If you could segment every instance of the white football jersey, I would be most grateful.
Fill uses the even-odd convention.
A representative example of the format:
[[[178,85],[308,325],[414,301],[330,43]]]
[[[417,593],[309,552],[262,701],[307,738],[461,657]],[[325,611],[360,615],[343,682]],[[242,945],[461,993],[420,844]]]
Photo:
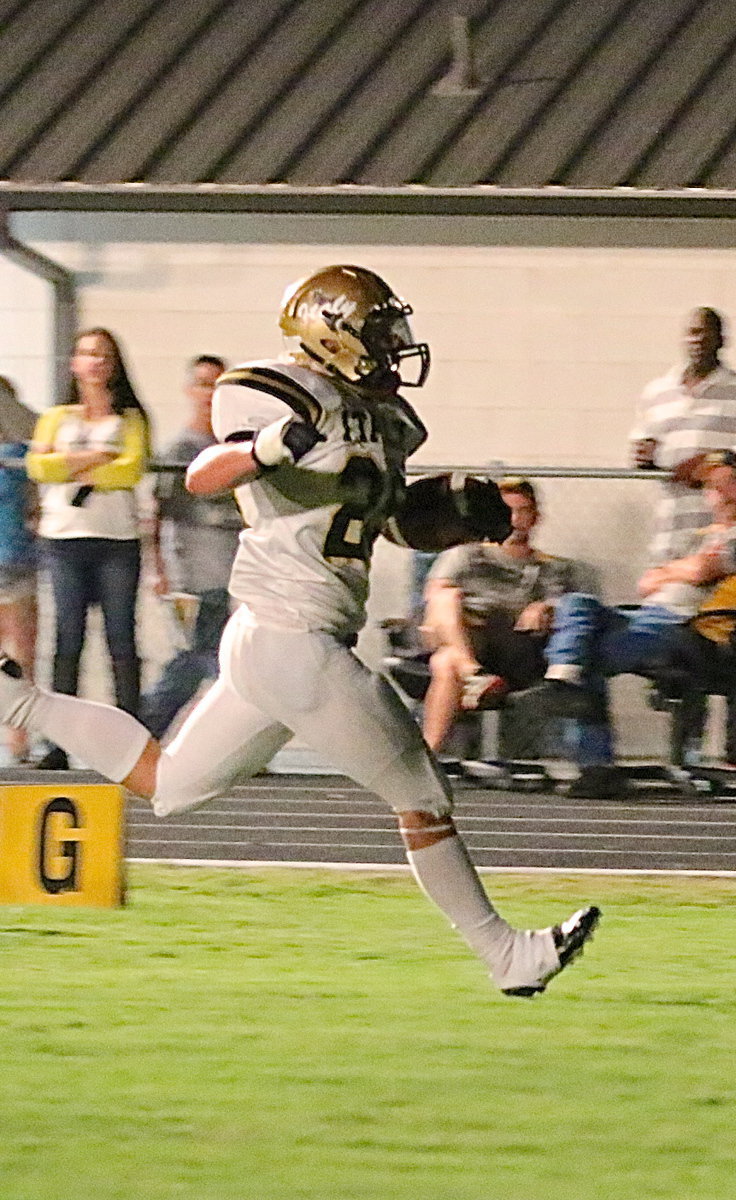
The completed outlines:
[[[230,582],[231,595],[248,606],[262,624],[297,630],[321,630],[349,637],[363,625],[373,542],[388,516],[394,511],[403,492],[405,459],[426,439],[426,431],[411,407],[400,397],[356,386],[295,363],[267,360],[236,366],[221,377],[213,398],[212,425],[219,442],[246,440],[266,426],[288,415],[314,425],[323,438],[295,466],[283,465],[235,491],[248,528],[242,532]]]

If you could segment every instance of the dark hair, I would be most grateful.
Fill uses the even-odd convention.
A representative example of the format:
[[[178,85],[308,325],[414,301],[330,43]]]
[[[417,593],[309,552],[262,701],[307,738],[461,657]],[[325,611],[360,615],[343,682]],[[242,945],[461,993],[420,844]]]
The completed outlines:
[[[147,424],[149,424],[149,418],[130,381],[117,338],[108,329],[101,327],[94,327],[79,332],[74,339],[74,353],[82,338],[94,336],[102,337],[109,343],[114,355],[114,367],[108,386],[112,399],[112,411],[119,415],[130,408],[140,412]],[[77,381],[72,374],[67,400],[63,403],[78,404],[80,400]]]
[[[537,508],[539,507],[536,491],[533,485],[527,478],[511,476],[506,477],[499,481],[498,487],[502,495],[508,493],[515,493],[523,496]]]
[[[82,338],[94,336],[102,337],[109,343],[114,355],[114,367],[108,386],[112,398],[111,405],[112,411],[118,416],[131,409],[139,412],[144,422],[148,457],[150,456],[152,443],[151,423],[148,414],[136,394],[129,378],[118,340],[109,330],[103,327],[93,327],[78,332],[74,340],[73,354]],[[72,373],[67,399],[58,403],[76,404],[80,403],[78,383]]]
[[[705,306],[701,306],[694,311],[700,312],[703,316],[714,329],[722,344],[725,334],[725,321],[723,316],[718,311],[711,307]]]
[[[226,363],[221,357],[207,354],[202,354],[192,359],[189,364],[189,371],[192,372],[200,365],[208,365],[218,368],[220,372],[224,372],[226,368]]]

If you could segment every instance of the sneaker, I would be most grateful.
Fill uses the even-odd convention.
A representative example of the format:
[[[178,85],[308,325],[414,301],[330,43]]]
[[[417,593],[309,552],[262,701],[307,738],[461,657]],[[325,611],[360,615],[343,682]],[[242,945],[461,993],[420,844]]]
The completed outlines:
[[[37,770],[69,770],[69,762],[67,753],[60,747],[56,746],[52,746],[46,754],[36,762],[35,766]]]
[[[568,718],[588,722],[599,722],[606,719],[605,700],[582,685],[555,679],[545,679],[533,686],[510,694],[508,700],[514,711],[521,711],[526,708],[530,715],[545,719]]]
[[[548,983],[567,966],[582,954],[585,945],[592,937],[601,917],[601,910],[596,906],[590,906],[576,912],[561,924],[548,931],[551,935],[557,962],[548,969],[543,971],[537,979],[529,984],[500,989],[505,995],[528,998],[544,991]]]
[[[466,678],[464,683],[461,701],[462,710],[471,711],[500,707],[505,701],[509,689],[505,681],[497,675],[479,672]]]
[[[559,794],[571,798],[598,799],[612,799],[623,798],[627,792],[627,783],[620,769],[614,766],[601,764],[582,767],[577,778],[568,783],[559,784],[556,789]]]

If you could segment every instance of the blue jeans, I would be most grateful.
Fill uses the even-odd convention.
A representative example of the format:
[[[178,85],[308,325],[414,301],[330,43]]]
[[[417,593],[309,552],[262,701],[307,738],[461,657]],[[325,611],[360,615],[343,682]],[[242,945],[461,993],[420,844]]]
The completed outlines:
[[[44,553],[50,576],[55,605],[56,635],[53,678],[54,689],[65,694],[76,694],[80,659],[85,637],[87,611],[92,604],[99,604],[102,612],[106,639],[112,665],[117,706],[136,714],[139,696],[139,665],[136,646],[136,604],[140,567],[140,542],[136,539],[121,540],[102,538],[44,539]]]
[[[601,700],[601,717],[599,721],[567,723],[566,741],[572,758],[581,766],[613,762],[614,747],[609,717],[607,679],[618,674],[648,674],[670,659],[674,632],[686,619],[663,606],[643,606],[631,611],[605,606],[592,595],[573,593],[565,595],[558,601],[553,632],[546,648],[547,663],[579,666],[582,671],[582,683]]]
[[[668,659],[673,641],[672,632],[684,623],[685,618],[669,609],[658,606],[643,606],[631,611],[605,606],[592,595],[574,593],[562,596],[558,602],[553,632],[546,648],[548,664],[573,664],[581,667],[585,684],[598,691],[605,689],[605,679],[618,674],[646,674]]]
[[[179,651],[166,665],[159,679],[153,687],[141,697],[140,720],[154,737],[161,738],[179,712],[193,697],[204,680],[216,678],[218,673],[218,652],[221,635],[230,614],[230,598],[226,589],[211,589],[202,594],[190,648]]]

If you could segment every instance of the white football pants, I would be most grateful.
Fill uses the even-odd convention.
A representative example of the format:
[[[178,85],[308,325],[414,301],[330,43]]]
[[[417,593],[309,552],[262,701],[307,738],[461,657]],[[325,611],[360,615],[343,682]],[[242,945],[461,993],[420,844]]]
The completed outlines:
[[[381,797],[396,811],[421,810],[445,817],[453,809],[450,788],[425,745],[415,721],[386,679],[369,671],[349,649],[328,634],[316,632],[294,632],[259,626],[248,608],[243,604],[229,620],[220,646],[220,677],[188,717],[175,739],[162,753],[152,805],[158,817],[193,807],[224,793],[236,780],[249,778],[262,769],[293,734],[342,772]]]

